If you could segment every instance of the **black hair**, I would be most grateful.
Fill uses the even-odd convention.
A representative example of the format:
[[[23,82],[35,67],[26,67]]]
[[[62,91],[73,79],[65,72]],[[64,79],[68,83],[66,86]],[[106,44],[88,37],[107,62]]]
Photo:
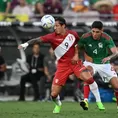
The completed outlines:
[[[100,31],[103,27],[103,23],[100,21],[95,21],[93,22],[91,27],[94,28],[98,28]]]
[[[62,26],[64,23],[66,27],[66,20],[62,17],[57,17],[56,16],[55,21],[59,21],[59,22]]]

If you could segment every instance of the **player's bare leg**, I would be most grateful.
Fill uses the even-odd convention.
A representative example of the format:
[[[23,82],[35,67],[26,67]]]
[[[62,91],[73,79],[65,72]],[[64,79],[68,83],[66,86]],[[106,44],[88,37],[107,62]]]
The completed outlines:
[[[51,92],[51,96],[54,103],[55,103],[55,107],[53,111],[53,113],[60,113],[62,103],[61,103],[59,94],[62,88],[62,86],[58,85],[56,85],[52,84]]]
[[[89,95],[89,86],[90,88],[91,92],[92,92],[96,99],[97,105],[100,110],[104,110],[105,109],[101,101],[100,95],[99,92],[97,83],[96,83],[88,70],[89,69],[83,70],[80,75],[80,79],[81,79],[87,83],[85,84],[88,84],[89,85],[88,89],[87,93],[88,92]]]
[[[90,91],[89,84],[85,82],[84,83],[84,100],[88,102],[88,99]],[[91,66],[87,66],[87,68],[93,77],[93,68]]]
[[[118,108],[118,78],[117,77],[113,77],[110,81],[111,85],[113,86],[116,98],[117,106],[117,110]]]

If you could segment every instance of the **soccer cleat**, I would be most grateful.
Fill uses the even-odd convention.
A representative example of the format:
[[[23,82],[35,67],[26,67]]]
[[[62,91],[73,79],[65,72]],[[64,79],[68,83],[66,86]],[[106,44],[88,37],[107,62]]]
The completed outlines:
[[[56,105],[53,111],[53,113],[56,113],[54,114],[58,113],[57,114],[60,113],[61,109],[61,105],[59,106],[60,105]]]
[[[80,105],[83,109],[84,110],[88,110],[88,102],[86,101],[82,101],[81,100]]]
[[[99,110],[105,110],[105,108],[103,104],[101,103],[103,102],[97,102],[97,106]]]

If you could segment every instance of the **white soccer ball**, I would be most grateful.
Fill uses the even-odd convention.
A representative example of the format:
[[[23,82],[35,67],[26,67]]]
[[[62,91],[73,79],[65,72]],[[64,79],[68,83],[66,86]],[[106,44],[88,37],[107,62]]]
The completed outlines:
[[[41,19],[41,23],[42,27],[48,29],[53,28],[55,24],[55,20],[53,16],[49,15],[44,15]]]

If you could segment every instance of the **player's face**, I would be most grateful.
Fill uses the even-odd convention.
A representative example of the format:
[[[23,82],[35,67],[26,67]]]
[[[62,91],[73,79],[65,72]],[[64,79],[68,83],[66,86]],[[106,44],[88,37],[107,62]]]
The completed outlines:
[[[97,28],[92,28],[91,33],[92,31],[92,35],[94,40],[98,40],[100,37],[103,31],[104,30],[101,30]]]
[[[33,48],[33,54],[39,54],[39,50],[40,51],[39,45],[34,45]]]
[[[57,22],[56,20],[55,24],[54,29],[57,34],[62,34],[63,33],[65,29],[65,25],[61,25],[58,20]]]

